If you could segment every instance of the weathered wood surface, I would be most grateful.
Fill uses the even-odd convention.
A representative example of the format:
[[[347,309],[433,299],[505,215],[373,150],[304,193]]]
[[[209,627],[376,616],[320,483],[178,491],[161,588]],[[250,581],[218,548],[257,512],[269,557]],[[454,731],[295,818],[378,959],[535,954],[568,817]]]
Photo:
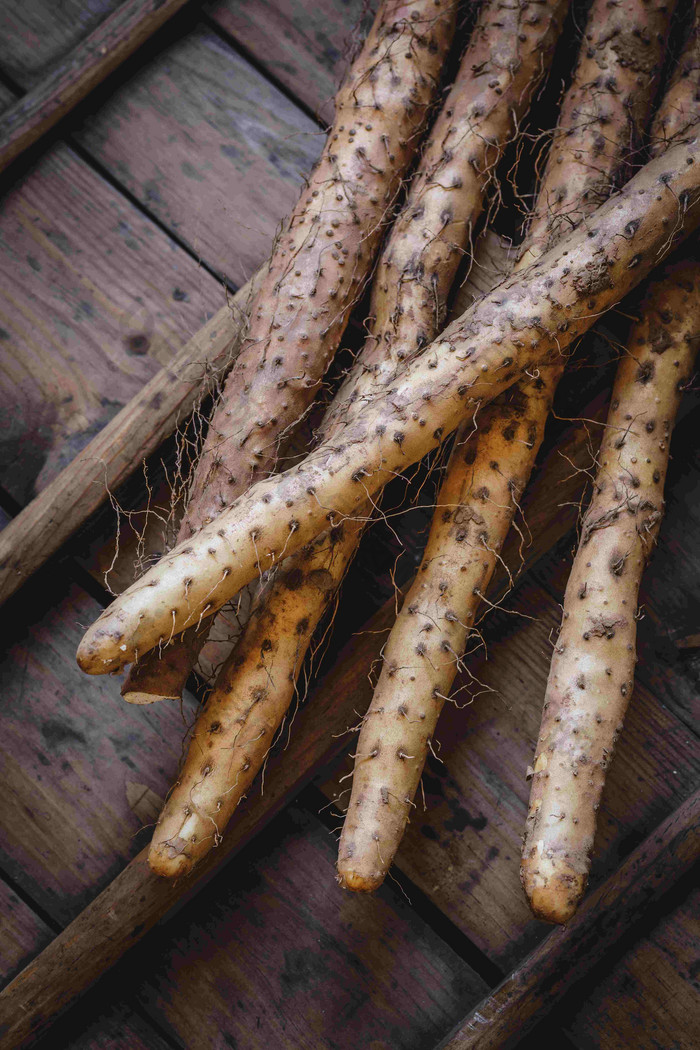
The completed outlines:
[[[568,1026],[573,1038],[581,1048],[595,1047],[601,1050],[617,1050],[632,1046],[639,1050],[696,1050],[700,1028],[700,982],[698,972],[698,946],[700,942],[700,891],[696,888],[690,895],[656,922],[616,964],[586,999],[585,1007],[577,1008]]]
[[[62,545],[134,470],[190,413],[201,397],[215,384],[231,353],[241,329],[242,311],[250,291],[247,285],[232,297],[231,305],[223,308],[174,356],[170,365],[157,373],[116,415],[102,426],[83,450],[29,505],[0,535],[0,601],[7,599]]]
[[[3,935],[0,939],[0,982],[6,983],[53,939],[54,931],[0,878],[0,914],[2,918]]]
[[[51,69],[50,73],[0,117],[0,172],[4,169],[68,113],[185,4],[186,0],[124,0],[91,34]]]
[[[155,932],[140,963],[139,1001],[154,1018],[191,1050],[238,1045],[251,1050],[273,1046],[302,1046],[307,1050],[354,1050],[358,1047],[390,1047],[394,1050],[420,1050],[433,1046],[445,1033],[464,1004],[472,1005],[482,996],[486,983],[420,919],[396,886],[368,899],[344,894],[335,883],[335,841],[314,818],[292,807],[276,820],[244,858],[244,865],[231,865],[170,929]]]
[[[124,855],[135,852],[138,845],[131,837],[141,826],[128,809],[126,781],[144,783],[157,794],[163,795],[176,770],[175,746],[185,732],[177,707],[159,703],[154,721],[140,708],[125,706],[110,678],[85,680],[74,667],[75,640],[82,624],[95,614],[93,602],[75,593],[76,609],[66,600],[28,631],[28,641],[12,650],[3,672],[4,696],[15,689],[14,703],[6,703],[7,742],[22,734],[27,740],[17,747],[25,765],[36,774],[37,787],[25,776],[12,779],[14,803],[4,815],[5,854],[0,859],[33,896],[66,921],[88,895],[87,884],[96,889],[117,875],[97,897],[0,996],[0,1032],[7,1026],[4,1046],[15,1046],[49,1026],[53,1017],[81,995],[174,905],[196,892],[225,859],[241,848],[308,781],[316,769],[347,745],[346,728],[356,720],[354,712],[368,704],[370,686],[365,670],[377,656],[382,636],[370,633],[355,641],[296,716],[294,733],[286,751],[268,761],[264,795],[252,791],[218,850],[212,852],[190,879],[175,883],[153,877],[147,865],[145,848],[123,869]],[[52,668],[47,688],[59,691],[61,722],[51,759],[45,756],[42,727],[55,706],[42,684]],[[97,819],[104,808],[102,825]]]
[[[119,7],[122,0],[63,0],[59,4],[49,0],[3,0],[2,7],[0,41],[0,68],[17,83],[28,89],[44,78],[52,65],[58,62],[79,44]]]
[[[554,1002],[604,956],[611,946],[644,912],[651,902],[673,887],[679,877],[700,858],[700,837],[696,834],[700,815],[700,792],[696,792],[675,810],[582,905],[569,924],[553,932],[473,1011],[441,1045],[440,1050],[502,1050],[515,1045]],[[618,1046],[642,1045],[635,1042],[611,1043]],[[663,1042],[649,1045],[669,1047],[671,1042]]]
[[[204,6],[205,12],[255,58],[278,82],[316,114],[325,125],[331,123],[334,112],[334,95],[350,60],[353,49],[377,7],[377,0],[328,0],[321,4],[308,5],[302,0],[251,0],[243,5],[234,0],[212,0]]]
[[[164,365],[172,362],[182,345],[222,303],[222,292],[213,278],[110,185],[65,146],[53,148],[17,187],[7,194],[0,205],[0,446],[3,485],[19,503],[26,503],[52,480]]]
[[[211,30],[199,27],[155,57],[76,130],[76,140],[199,258],[237,287],[246,281],[267,256],[279,223],[295,205],[304,179],[320,152],[325,137],[316,124]]]
[[[82,625],[99,612],[97,604],[75,585],[66,593],[66,581],[59,576],[52,587],[37,588],[33,597],[34,615],[26,608],[26,621],[8,625],[2,671],[3,732],[0,751],[6,802],[0,815],[0,867],[62,926],[71,920],[124,866],[148,838],[148,833],[138,837],[144,822],[141,811],[134,812],[134,785],[142,785],[161,798],[166,794],[178,765],[185,728],[179,710],[162,705],[146,720],[122,701],[108,677],[88,686],[75,664],[74,653]],[[182,709],[185,720],[193,717],[194,700]]]

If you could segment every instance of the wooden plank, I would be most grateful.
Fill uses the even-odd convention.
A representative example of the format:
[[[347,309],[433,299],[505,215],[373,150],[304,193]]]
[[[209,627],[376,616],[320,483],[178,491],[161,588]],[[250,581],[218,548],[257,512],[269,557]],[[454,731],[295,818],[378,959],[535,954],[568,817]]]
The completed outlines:
[[[493,613],[483,627],[488,658],[482,651],[468,662],[469,672],[458,677],[456,701],[467,706],[446,705],[433,746],[439,759],[429,759],[423,779],[425,811],[421,794],[397,857],[397,864],[490,959],[506,970],[540,939],[546,927],[532,918],[519,882],[519,859],[529,791],[525,773],[531,762],[538,730],[553,638],[559,623],[560,608],[545,590],[526,581],[509,604],[510,613]],[[595,887],[628,852],[694,788],[700,768],[700,745],[697,738],[639,682],[610,768],[599,824],[590,886]],[[353,767],[345,758],[322,788],[328,797],[347,802],[347,781],[339,782]]]
[[[577,1008],[567,1027],[578,1047],[595,1047],[601,1050],[624,1050],[632,1046],[637,1050],[695,1050],[700,1029],[700,989],[698,979],[698,946],[700,942],[700,891],[696,888],[683,902],[661,918],[615,965],[610,973],[586,999],[585,1007]]]
[[[46,945],[53,939],[54,932],[7,884],[0,874],[0,911],[3,923],[3,935],[0,939],[0,982],[4,984],[9,981]]]
[[[0,117],[0,171],[3,170],[69,112],[184,5],[185,0],[124,0],[115,11],[103,20],[90,35],[54,66],[49,74]]]
[[[49,67],[70,52],[116,10],[122,0],[68,0],[62,0],[58,4],[51,0],[2,0],[2,31],[0,35],[0,68],[16,82],[28,89],[44,78]]]
[[[320,153],[324,138],[317,125],[219,37],[200,26],[155,57],[76,131],[76,139],[151,212],[211,267],[239,287],[265,259],[280,220],[290,212],[298,197],[303,179]]]
[[[99,1009],[95,1009],[95,1004],[91,1001],[79,1016],[71,1017],[60,1033],[55,1033],[56,1038],[52,1048],[64,1050],[171,1050],[178,1044],[170,1040],[166,1041],[148,1022],[123,1003],[113,1004],[101,1001]]]
[[[370,687],[366,670],[379,653],[381,634],[368,633],[347,645],[336,666],[314,688],[295,720],[295,731],[285,751],[268,759],[264,794],[251,791],[217,850],[212,851],[190,878],[176,882],[155,878],[148,867],[146,846],[101,893],[0,995],[0,1031],[5,1033],[3,1046],[15,1047],[34,1039],[170,910],[198,892],[223,862],[241,849],[311,778],[316,770],[347,745],[346,728],[355,721],[355,711],[368,705]],[[88,704],[85,679],[81,678],[75,728],[99,750],[85,754],[84,763],[95,767],[93,785],[109,777],[111,812],[122,809],[120,829],[115,828],[110,850],[121,850],[134,824],[124,813],[126,779],[137,779],[118,767],[124,753],[106,769],[99,759],[100,750],[112,750],[112,742],[103,740],[96,712],[101,710],[100,702]],[[34,828],[35,814],[26,825],[11,813],[5,819],[13,822],[13,855],[20,861],[30,855],[37,865],[28,886],[35,899],[47,899],[55,880],[65,881],[71,896],[67,906],[55,898],[51,904],[66,913],[80,897],[82,872],[77,870],[57,874],[45,867]],[[141,728],[131,740],[143,756],[143,770],[137,778],[159,793],[163,791],[152,778],[163,773],[147,755],[152,739],[150,727],[167,741],[169,732],[160,718],[171,717],[181,738],[183,731],[177,708],[158,704],[156,720],[142,708],[134,708]],[[58,784],[66,804],[56,818],[56,828],[38,812],[52,846],[59,837],[68,837],[71,850],[83,824],[82,804],[91,811],[96,799],[73,797]],[[35,630],[50,637],[54,648],[61,633],[68,634],[70,652],[79,629],[74,612],[69,623],[62,624],[57,610],[49,627],[37,626]],[[109,692],[106,704],[119,703],[123,719],[128,716],[109,679],[97,679]],[[89,859],[94,883],[107,862],[96,851]],[[34,789],[25,776],[17,789],[23,799]],[[72,731],[70,703],[61,712]],[[69,694],[71,679],[59,685],[60,696]],[[53,657],[61,667],[61,682],[68,665],[63,658]],[[81,619],[93,613],[86,598],[80,600],[86,603]],[[21,664],[13,666],[13,675],[22,679]],[[29,737],[34,740],[36,733],[30,722]],[[23,711],[23,702],[10,709]],[[91,844],[81,841],[87,853]],[[51,771],[52,781],[61,771]],[[94,725],[86,722],[92,712]],[[21,879],[20,863],[15,872]]]
[[[220,1046],[303,1048],[307,1050],[345,1050],[373,1046],[409,1050],[433,1046],[465,1008],[479,1000],[487,986],[483,980],[419,918],[398,889],[389,887],[370,899],[345,894],[335,883],[335,842],[315,819],[293,807],[278,818],[244,858],[246,863],[218,878],[178,922],[153,935],[140,962],[139,999],[150,1015],[191,1050]]]
[[[52,586],[45,583],[23,609],[25,621],[8,624],[6,654],[1,667],[2,694],[5,707],[0,751],[6,803],[0,815],[0,864],[23,890],[62,925],[71,920],[89,900],[117,874],[151,836],[140,830],[155,817],[143,810],[144,795],[164,797],[174,777],[180,756],[185,720],[193,718],[195,701],[184,701],[183,710],[161,704],[147,717],[123,702],[110,679],[86,680],[75,665],[74,652],[84,624],[100,611],[95,602],[74,585],[66,592],[66,580],[59,575]]]
[[[539,1018],[543,1017],[555,1002],[604,957],[606,952],[648,908],[649,904],[671,888],[679,877],[700,858],[700,839],[696,833],[700,817],[700,792],[696,792],[665,820],[582,906],[569,923],[553,932],[470,1014],[440,1046],[440,1050],[504,1050],[515,1045]]]
[[[183,343],[223,303],[223,292],[214,279],[68,148],[58,145],[5,197],[0,207],[0,439],[3,485],[20,504],[28,501],[66,466],[164,364],[172,362]]]
[[[233,0],[210,0],[203,9],[222,29],[228,33],[293,95],[316,113],[323,123],[330,124],[334,114],[334,97],[358,39],[362,37],[377,6],[376,0],[324,0],[320,4],[308,5],[302,0],[251,0],[243,5]]]

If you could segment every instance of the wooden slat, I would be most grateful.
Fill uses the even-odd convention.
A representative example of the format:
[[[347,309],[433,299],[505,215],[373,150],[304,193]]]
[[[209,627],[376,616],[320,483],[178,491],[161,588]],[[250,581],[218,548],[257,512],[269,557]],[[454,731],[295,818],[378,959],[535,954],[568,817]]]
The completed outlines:
[[[574,1041],[581,1047],[594,1045],[602,1050],[657,1050],[661,1047],[677,1050],[696,1050],[700,1028],[700,989],[698,979],[698,946],[700,942],[700,890],[694,889],[687,899],[656,923],[623,957],[586,1000],[585,1006],[578,1009],[567,1027]]]
[[[0,205],[0,441],[2,448],[2,484],[19,503],[26,503],[64,468],[165,363],[170,363],[189,336],[223,303],[223,293],[212,277],[64,145],[52,149]]]
[[[118,8],[122,0],[63,0],[59,4],[52,0],[3,0],[2,7],[0,41],[0,68],[16,82],[28,89],[44,78],[49,68],[66,56]]]
[[[454,1018],[481,998],[487,985],[415,912],[395,886],[369,899],[343,893],[335,882],[335,842],[314,818],[292,807],[276,819],[254,849],[245,852],[245,866],[230,869],[174,924],[153,936],[139,965],[139,998],[150,1014],[192,1050],[212,1047],[212,1027],[217,1033],[214,1045],[245,1047],[250,1050],[267,1047],[350,1050],[360,1047],[390,1047],[394,1050],[422,1050],[435,1044],[454,1023]]]
[[[301,0],[249,0],[244,5],[232,0],[211,0],[204,7],[205,12],[250,53],[253,57],[297,98],[317,114],[324,123],[331,123],[334,112],[333,98],[351,57],[353,48],[377,8],[377,0],[325,0],[321,3],[310,5]]]
[[[186,0],[124,0],[115,11],[102,21],[92,33],[64,58],[53,66],[50,73],[12,107],[0,117],[0,172],[68,113],[185,4]]]
[[[0,939],[0,982],[4,984],[25,966],[28,961],[53,939],[54,931],[24,902],[15,893],[0,876],[0,914],[2,918],[3,935]]]
[[[285,752],[268,760],[264,795],[252,791],[218,849],[212,851],[190,878],[176,883],[154,877],[147,865],[147,848],[143,849],[72,923],[0,995],[0,1031],[6,1032],[3,1046],[16,1047],[48,1027],[54,1017],[79,997],[174,906],[198,892],[216,870],[258,832],[311,778],[316,770],[346,746],[345,729],[355,721],[355,711],[367,706],[370,687],[365,671],[379,652],[381,634],[370,634],[354,640],[328,675],[313,690],[306,705],[295,717],[295,731]],[[123,809],[118,829],[109,818],[103,837],[114,834],[108,858],[99,853],[100,844],[82,840],[83,851],[87,852],[93,883],[138,826],[125,811],[127,779],[137,779],[162,794],[161,776],[172,777],[173,759],[168,770],[146,754],[158,732],[167,741],[171,732],[160,719],[171,718],[180,737],[185,733],[176,708],[159,704],[155,721],[141,708],[135,708],[140,731],[120,733],[118,755],[113,755],[116,745],[100,726],[100,697],[89,702],[86,681],[105,683],[107,712],[113,702],[125,718],[125,707],[108,679],[82,679],[76,710],[76,733],[81,733],[85,742],[73,740],[85,766],[94,766],[91,785],[100,784],[100,794],[109,792],[109,800],[99,800],[116,818]],[[67,849],[75,853],[84,821],[81,805],[96,813],[97,800],[74,792],[75,774],[69,774],[65,788],[56,784],[66,804],[55,816],[55,828],[41,809],[34,813],[28,798],[35,790],[27,778],[17,787],[28,823],[11,813],[4,818],[13,824],[11,845],[17,878],[29,877],[28,888],[36,899],[47,899],[56,882],[65,882],[71,898],[54,897],[50,903],[65,916],[78,901],[84,873],[73,866],[69,872],[53,872],[41,864],[42,840],[36,838],[35,823],[39,819],[52,848],[64,849],[60,839],[68,838]],[[58,607],[48,625],[35,628],[55,646],[57,637],[67,633],[71,656],[78,625],[94,613],[85,597],[83,612],[62,623]],[[123,770],[132,743],[144,761],[140,769]],[[22,662],[10,666],[19,690],[23,677]],[[38,735],[29,722],[25,754]],[[30,854],[37,865],[32,874],[21,866]],[[72,703],[61,710],[72,732]],[[57,659],[61,680],[68,669],[66,656]],[[114,757],[107,767],[99,761],[106,748]],[[60,765],[53,758],[52,782],[61,775]],[[59,688],[60,697],[68,696],[71,678]],[[90,711],[94,725],[87,725]],[[14,704],[19,716],[22,705]],[[27,757],[31,764],[41,760]]]
[[[163,440],[170,435],[181,420],[187,418],[194,406],[220,373],[241,330],[242,308],[251,289],[246,284],[232,299],[231,306],[225,306],[174,356],[170,366],[157,373],[124,408],[103,426],[85,448],[0,534],[0,601],[6,600],[61,546],[132,472],[143,459],[155,451]]]
[[[194,701],[184,703],[182,718],[178,708],[161,705],[147,717],[123,702],[110,679],[86,680],[75,664],[74,651],[84,625],[100,611],[95,602],[74,585],[65,595],[66,581],[59,578],[42,599],[47,611],[42,616],[25,609],[26,622],[5,633],[6,653],[1,666],[3,725],[0,754],[6,803],[0,815],[0,864],[24,890],[60,924],[68,923],[92,897],[114,877],[149,838],[148,831],[138,837],[144,823],[154,820],[141,809],[146,791],[163,798],[177,770],[185,728],[182,719],[193,719]],[[32,606],[40,611],[38,590]]]
[[[280,220],[290,212],[299,195],[303,177],[312,168],[325,140],[317,125],[216,35],[201,26],[162,52],[110,98],[76,133],[76,138],[112,175],[212,268],[239,287],[265,259]]]
[[[677,809],[639,846],[616,872],[586,900],[570,923],[552,933],[472,1012],[440,1046],[440,1050],[504,1050],[515,1045],[523,1036],[577,980],[582,978],[645,911],[651,903],[672,887],[676,881],[700,856],[700,838],[696,833],[700,817],[700,792],[696,792]]]

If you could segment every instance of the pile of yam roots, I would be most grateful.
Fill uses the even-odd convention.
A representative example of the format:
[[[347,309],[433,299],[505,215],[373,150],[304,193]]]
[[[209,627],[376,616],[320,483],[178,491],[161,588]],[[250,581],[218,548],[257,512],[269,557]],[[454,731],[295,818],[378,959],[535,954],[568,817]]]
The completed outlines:
[[[684,8],[683,40],[673,0],[593,0],[585,24],[570,16],[567,0],[493,0],[459,9],[451,0],[384,0],[336,98],[336,116],[319,159],[247,304],[248,324],[210,419],[175,546],[106,609],[81,641],[77,660],[87,674],[113,673],[131,665],[122,693],[132,703],[179,697],[221,607],[252,581],[260,581],[252,612],[199,714],[182,767],[155,830],[149,857],[153,871],[170,878],[186,874],[214,846],[263,763],[296,691],[306,652],[376,511],[383,486],[444,443],[446,458],[425,553],[385,643],[373,700],[359,727],[350,800],[339,846],[338,881],[349,890],[374,891],[387,875],[410,814],[440,713],[475,632],[480,605],[533,468],[557,386],[580,336],[638,285],[633,322],[619,363],[556,639],[535,755],[520,874],[534,914],[555,923],[571,917],[585,889],[605,775],[633,688],[638,591],[661,521],[670,436],[683,390],[691,382],[700,328],[700,261],[690,236],[700,221],[700,15]],[[502,185],[504,152],[512,156],[543,85],[564,26],[580,37],[580,50],[541,161],[528,215],[497,275],[484,286],[483,254]],[[365,340],[326,399],[311,451],[286,469],[282,453],[297,422],[309,413],[356,304],[363,301]],[[482,281],[467,310],[446,324],[449,304],[471,265]],[[668,41],[673,19],[677,58],[671,59]]]

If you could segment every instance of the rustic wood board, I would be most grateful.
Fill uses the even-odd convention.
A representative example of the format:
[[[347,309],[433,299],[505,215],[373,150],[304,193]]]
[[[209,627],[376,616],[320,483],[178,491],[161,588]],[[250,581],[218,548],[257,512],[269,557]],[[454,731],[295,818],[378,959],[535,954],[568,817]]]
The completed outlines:
[[[0,68],[26,89],[41,80],[51,65],[82,40],[119,6],[120,0],[63,0],[59,3],[48,0],[3,0],[0,24]]]
[[[26,608],[26,623],[14,623],[0,673],[3,705],[3,734],[0,746],[7,804],[0,815],[0,866],[62,926],[77,914],[148,840],[148,832],[138,833],[158,815],[154,798],[163,799],[175,775],[185,729],[178,709],[156,704],[145,718],[143,712],[124,703],[110,678],[86,678],[75,665],[75,648],[84,628],[100,611],[96,603],[74,584],[69,588],[59,574],[52,588],[45,580],[34,592],[35,613]],[[194,701],[184,701],[182,712],[186,720],[193,716]]]
[[[54,938],[55,931],[30,908],[5,881],[0,878],[0,914],[2,918],[3,935],[0,939],[0,984],[7,983],[35,956]]]
[[[569,1033],[581,1050],[624,1050],[632,1046],[639,1050],[696,1050],[700,1028],[700,981],[699,977],[700,913],[700,891],[696,888],[685,900],[663,917],[613,966],[612,970],[579,1008],[569,1026]]]
[[[67,147],[60,144],[52,149],[0,203],[0,392],[0,454],[3,485],[19,503],[25,503],[60,470],[224,302],[223,289],[194,260]]]
[[[404,1050],[432,1047],[464,1008],[478,1001],[487,985],[413,911],[398,889],[390,885],[371,898],[343,893],[334,882],[335,844],[326,830],[311,816],[291,807],[180,916],[146,946],[138,998],[154,1017],[191,1050],[236,1046],[250,1050],[271,1045],[319,1050],[371,1047]]]
[[[355,44],[362,36],[377,5],[376,0],[326,0],[319,4],[309,5],[302,0],[250,0],[244,4],[231,0],[212,0],[204,6],[205,12],[255,58],[276,80],[327,124],[331,122],[334,114],[334,95],[347,66]]]
[[[76,131],[76,139],[122,185],[209,266],[239,287],[267,257],[279,222],[295,205],[303,180],[321,151],[324,137],[315,123],[220,38],[205,27],[199,27],[155,57]]]

